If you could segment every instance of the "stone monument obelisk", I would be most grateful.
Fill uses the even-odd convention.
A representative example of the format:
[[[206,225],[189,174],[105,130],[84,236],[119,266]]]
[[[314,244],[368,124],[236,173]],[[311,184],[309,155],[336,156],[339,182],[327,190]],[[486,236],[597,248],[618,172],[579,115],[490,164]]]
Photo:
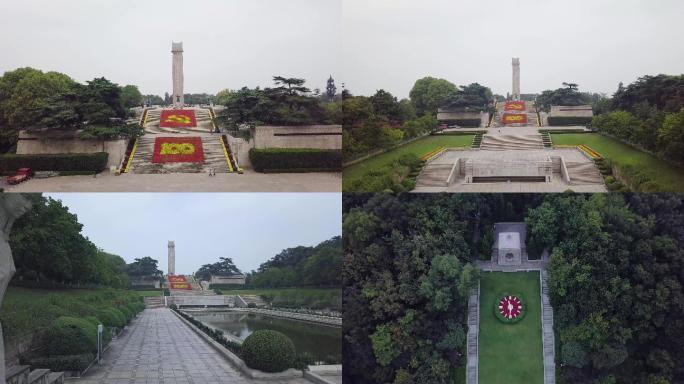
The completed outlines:
[[[174,108],[182,108],[184,105],[184,92],[183,87],[184,83],[183,68],[183,46],[182,42],[172,42],[172,66],[173,88],[173,104]]]
[[[512,58],[512,83],[513,81],[512,90],[512,100],[520,100],[520,63],[519,58]]]
[[[13,262],[11,249],[9,243],[9,237],[11,229],[15,220],[25,213],[31,206],[28,200],[19,194],[8,194],[2,193],[0,196],[0,223],[2,231],[0,238],[0,304],[1,304],[9,282],[16,271],[15,266]],[[5,366],[4,341],[1,327],[0,329],[0,382],[5,383]]]
[[[175,275],[175,245],[174,241],[169,241],[168,244],[168,275]]]

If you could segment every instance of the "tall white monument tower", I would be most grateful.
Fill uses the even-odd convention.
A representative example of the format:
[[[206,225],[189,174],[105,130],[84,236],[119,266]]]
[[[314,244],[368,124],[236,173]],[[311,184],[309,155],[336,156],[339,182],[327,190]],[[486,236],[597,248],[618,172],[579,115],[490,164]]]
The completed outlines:
[[[513,83],[512,88],[512,96],[513,100],[520,100],[520,63],[519,58],[512,58],[512,69],[513,69],[512,73],[513,77],[512,78]]]
[[[174,241],[169,241],[168,244],[168,275],[175,275],[175,245]]]
[[[182,42],[172,42],[172,66],[173,88],[173,104],[174,108],[182,108],[184,105],[184,92],[183,88],[184,84],[183,65],[183,46]]]

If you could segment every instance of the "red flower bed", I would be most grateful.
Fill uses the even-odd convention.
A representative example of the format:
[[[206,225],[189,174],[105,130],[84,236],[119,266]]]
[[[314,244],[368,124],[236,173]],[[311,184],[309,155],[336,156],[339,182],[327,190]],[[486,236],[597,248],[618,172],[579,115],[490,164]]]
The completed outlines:
[[[190,284],[186,283],[170,283],[170,288],[173,289],[192,290],[192,288]]]
[[[170,282],[186,282],[187,284],[187,278],[186,280],[185,276],[168,276],[169,283]]]
[[[509,319],[514,319],[521,315],[522,311],[522,304],[519,298],[515,296],[508,295],[503,297],[499,302],[498,308],[500,313],[504,318]]]
[[[507,101],[504,106],[504,110],[509,111],[524,111],[525,109],[525,102],[523,101]]]
[[[183,162],[204,162],[204,156],[201,138],[197,137],[157,137],[155,141],[152,163]]]
[[[184,127],[197,127],[196,118],[195,114],[193,110],[162,110],[160,117],[160,127],[169,127],[173,128]]]
[[[522,123],[527,123],[527,115],[525,114],[504,113],[501,121],[505,124]]]

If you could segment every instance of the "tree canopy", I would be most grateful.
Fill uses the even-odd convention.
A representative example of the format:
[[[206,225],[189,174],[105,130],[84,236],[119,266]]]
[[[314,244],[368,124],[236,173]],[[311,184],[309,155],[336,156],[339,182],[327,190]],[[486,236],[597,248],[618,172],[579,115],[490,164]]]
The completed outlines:
[[[300,246],[286,249],[260,265],[257,271],[253,271],[248,277],[248,285],[255,287],[262,287],[266,288],[306,286],[327,287],[339,287],[341,283],[340,271],[342,267],[341,237],[334,237],[313,247]]]
[[[233,262],[232,258],[220,257],[220,261],[212,264],[206,264],[202,265],[194,275],[198,278],[206,281],[210,280],[212,275],[219,276],[228,276],[242,273],[238,267]]]

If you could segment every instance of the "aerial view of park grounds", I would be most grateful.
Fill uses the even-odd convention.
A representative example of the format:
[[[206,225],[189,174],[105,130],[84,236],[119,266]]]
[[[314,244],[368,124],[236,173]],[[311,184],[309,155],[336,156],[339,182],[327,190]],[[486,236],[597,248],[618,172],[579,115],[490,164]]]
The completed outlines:
[[[684,384],[684,49],[684,0],[467,1],[463,0],[145,0],[1,0],[0,9],[0,384]]]

